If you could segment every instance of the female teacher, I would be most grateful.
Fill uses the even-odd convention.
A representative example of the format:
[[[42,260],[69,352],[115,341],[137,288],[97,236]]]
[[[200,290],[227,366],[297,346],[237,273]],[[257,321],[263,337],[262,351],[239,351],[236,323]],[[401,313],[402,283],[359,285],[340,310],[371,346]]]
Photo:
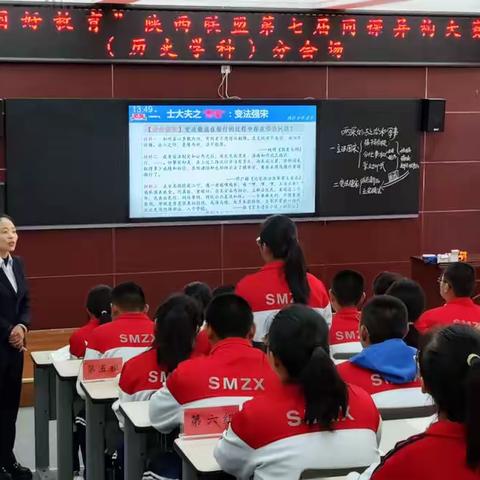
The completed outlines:
[[[10,217],[0,213],[0,363],[0,480],[25,480],[33,478],[31,471],[18,463],[13,452],[16,431],[15,426],[19,407],[22,381],[23,359],[26,342],[26,336],[30,322],[30,312],[29,295],[22,262],[19,257],[13,257],[18,237],[14,223]]]

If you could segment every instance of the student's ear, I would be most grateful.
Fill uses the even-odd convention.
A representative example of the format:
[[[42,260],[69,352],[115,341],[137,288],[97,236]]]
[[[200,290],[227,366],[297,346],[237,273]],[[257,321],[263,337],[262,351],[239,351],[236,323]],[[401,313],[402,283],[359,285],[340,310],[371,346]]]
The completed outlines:
[[[147,304],[145,304],[143,311],[143,313],[147,314],[149,311],[149,305]]]
[[[255,336],[256,331],[256,327],[255,323],[253,323],[247,335],[247,339],[249,340],[253,340]]]
[[[205,329],[207,336],[208,339],[211,345],[213,345],[219,341],[219,339],[212,328],[207,322],[205,325]]]
[[[111,310],[112,318],[114,318],[121,314],[121,312],[115,304],[111,303]]]
[[[360,323],[359,326],[359,331],[360,341],[363,347],[370,345],[370,339],[368,330],[364,325]]]
[[[340,309],[337,299],[335,295],[331,289],[329,289],[329,294],[330,302],[332,309],[336,312],[338,312]]]

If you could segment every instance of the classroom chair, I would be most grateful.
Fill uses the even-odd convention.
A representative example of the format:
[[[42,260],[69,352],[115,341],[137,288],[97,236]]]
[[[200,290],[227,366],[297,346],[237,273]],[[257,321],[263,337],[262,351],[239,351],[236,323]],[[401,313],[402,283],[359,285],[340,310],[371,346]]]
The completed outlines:
[[[379,409],[382,420],[395,420],[416,418],[433,416],[436,412],[436,406],[432,404],[433,405],[426,405],[413,407],[387,408],[381,408]]]
[[[304,471],[301,475],[299,480],[319,480],[324,478],[337,477],[344,477],[353,472],[361,473],[367,469],[370,465],[365,466],[345,468],[329,469],[330,468],[322,469],[308,469]]]

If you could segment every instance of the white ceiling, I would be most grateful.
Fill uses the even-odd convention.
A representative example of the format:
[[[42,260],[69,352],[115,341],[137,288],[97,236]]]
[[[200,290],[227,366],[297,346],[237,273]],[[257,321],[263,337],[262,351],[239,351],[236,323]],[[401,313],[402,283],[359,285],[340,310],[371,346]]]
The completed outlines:
[[[274,9],[288,9],[292,10],[334,8],[353,10],[378,11],[419,12],[440,13],[444,12],[455,13],[480,13],[480,0],[359,0],[230,0],[126,0],[122,1],[114,0],[108,0],[103,3],[127,4],[148,6],[189,7],[195,7],[246,8],[263,10]],[[55,0],[42,0],[49,4],[73,3],[84,4],[102,3],[102,0],[73,0],[69,1]],[[16,0],[15,3],[24,2],[29,0]]]

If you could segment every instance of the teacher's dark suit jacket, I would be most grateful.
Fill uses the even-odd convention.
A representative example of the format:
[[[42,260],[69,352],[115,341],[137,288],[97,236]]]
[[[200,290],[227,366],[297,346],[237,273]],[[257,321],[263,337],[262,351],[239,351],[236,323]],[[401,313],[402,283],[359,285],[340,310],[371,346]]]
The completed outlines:
[[[10,282],[2,268],[0,268],[0,348],[9,348],[8,339],[12,328],[18,324],[22,324],[29,328],[30,324],[30,300],[29,293],[25,277],[23,263],[19,257],[12,257],[13,261],[13,270],[17,285],[17,293],[13,288]]]

